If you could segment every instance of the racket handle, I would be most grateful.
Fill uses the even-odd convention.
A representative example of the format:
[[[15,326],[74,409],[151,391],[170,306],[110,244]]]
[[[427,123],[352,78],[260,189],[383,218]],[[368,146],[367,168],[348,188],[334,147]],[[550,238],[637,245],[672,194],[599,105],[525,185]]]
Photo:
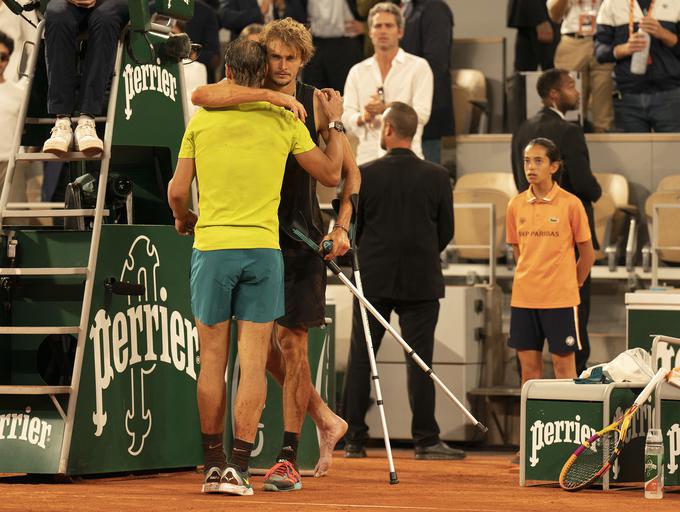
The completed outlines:
[[[324,240],[321,245],[322,245],[322,251],[324,255],[328,254],[332,251],[333,245],[333,244],[332,240]]]
[[[480,422],[478,422],[475,426],[481,430],[482,434],[486,434],[488,432],[488,428]]]

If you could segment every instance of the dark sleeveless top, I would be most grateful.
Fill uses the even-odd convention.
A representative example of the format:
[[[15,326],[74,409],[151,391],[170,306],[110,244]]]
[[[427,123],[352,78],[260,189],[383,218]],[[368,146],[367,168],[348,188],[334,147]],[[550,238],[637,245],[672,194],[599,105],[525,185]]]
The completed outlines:
[[[307,173],[297,162],[293,155],[289,155],[286,164],[281,193],[281,199],[278,211],[280,226],[290,226],[296,211],[300,211],[306,222],[310,238],[316,242],[320,242],[323,237],[323,224],[316,192],[316,180]],[[296,88],[296,99],[302,103],[306,110],[307,116],[305,124],[314,142],[318,145],[318,136],[314,116],[314,87],[298,82]],[[294,240],[280,228],[280,241],[281,249],[300,249],[301,242]]]

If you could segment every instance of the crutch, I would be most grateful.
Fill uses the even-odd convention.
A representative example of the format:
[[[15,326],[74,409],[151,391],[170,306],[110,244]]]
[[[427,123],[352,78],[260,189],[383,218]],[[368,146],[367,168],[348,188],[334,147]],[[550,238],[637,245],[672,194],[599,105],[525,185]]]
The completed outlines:
[[[371,379],[374,385],[376,397],[376,403],[378,407],[383,433],[385,447],[388,461],[390,480],[390,484],[395,484],[399,483],[394,465],[386,417],[382,395],[380,381],[375,358],[375,354],[368,322],[368,318],[365,306],[360,301],[359,305],[370,367]],[[356,236],[351,236],[352,252],[352,262],[353,276],[358,290],[363,296],[363,289],[360,274],[360,267],[355,244]],[[358,196],[354,194],[350,197],[353,209],[353,221],[356,214],[358,206]],[[325,241],[322,248],[322,252],[327,253],[332,249],[332,243],[325,243],[331,241]],[[339,211],[339,202],[336,198],[332,203],[336,213]],[[327,264],[331,263],[337,267],[334,262],[326,262]],[[331,271],[335,272],[331,267]]]
[[[481,432],[485,434],[489,429],[476,419],[458,399],[447,387],[435,373],[418,355],[389,323],[380,314],[342,272],[338,265],[333,261],[325,261],[328,268],[349,288],[352,293],[360,302],[400,344],[404,350],[414,361],[435,383],[446,395],[467,417],[472,424],[479,428]],[[310,246],[315,252],[319,253],[317,245],[310,239],[306,235],[304,231],[302,231],[307,229],[303,226],[293,226],[293,233],[295,237]],[[331,246],[327,246],[325,251],[328,252]]]

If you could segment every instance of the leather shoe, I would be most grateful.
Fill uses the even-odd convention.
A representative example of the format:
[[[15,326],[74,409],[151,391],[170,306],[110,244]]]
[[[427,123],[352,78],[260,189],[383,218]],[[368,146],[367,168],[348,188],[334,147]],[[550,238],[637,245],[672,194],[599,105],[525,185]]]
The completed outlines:
[[[429,446],[415,446],[415,458],[419,460],[459,460],[463,459],[467,456],[464,451],[456,449],[450,447],[441,440],[437,444]]]
[[[363,446],[363,445],[352,443],[348,443],[345,447],[345,458],[366,458],[367,454]]]

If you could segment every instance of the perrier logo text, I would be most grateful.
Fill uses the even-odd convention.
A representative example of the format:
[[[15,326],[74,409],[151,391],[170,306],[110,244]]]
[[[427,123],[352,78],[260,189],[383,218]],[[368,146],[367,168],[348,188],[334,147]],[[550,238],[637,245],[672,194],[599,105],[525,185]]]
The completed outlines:
[[[160,66],[161,60],[157,59],[156,64],[151,64],[135,65],[127,64],[124,69],[123,74],[125,93],[125,107],[124,111],[126,120],[129,120],[133,114],[132,105],[132,101],[135,96],[143,92],[148,91],[159,93],[175,102],[177,93],[178,86],[176,77],[166,69]]]

